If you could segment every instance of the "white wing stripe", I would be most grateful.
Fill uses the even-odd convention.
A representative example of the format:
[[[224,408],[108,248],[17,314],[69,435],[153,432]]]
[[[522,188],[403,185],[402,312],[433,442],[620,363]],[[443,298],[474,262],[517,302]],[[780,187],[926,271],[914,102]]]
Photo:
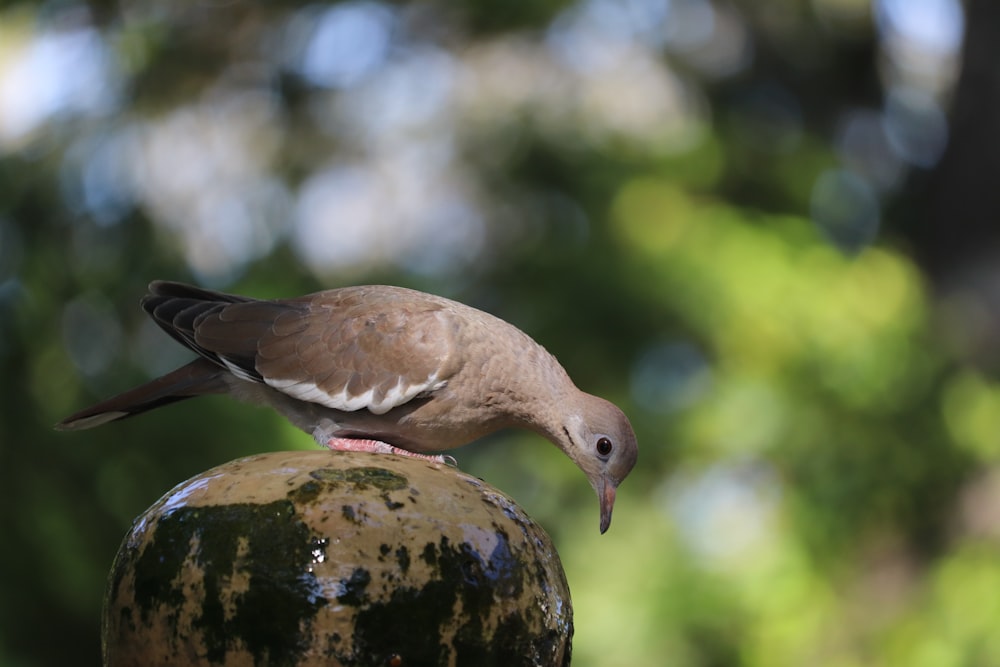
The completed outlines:
[[[373,402],[374,388],[356,396],[349,396],[346,387],[336,394],[331,394],[325,391],[312,382],[288,379],[264,378],[266,384],[297,399],[322,405],[341,411],[354,411],[365,408],[374,414],[384,414],[393,408],[404,404],[421,393],[442,388],[447,382],[437,380],[437,374],[433,373],[422,384],[404,385],[400,377],[397,384],[387,391],[381,401]]]
[[[216,358],[223,363],[230,372],[238,378],[251,382],[258,382],[259,380],[240,367],[221,356],[215,355],[214,358]]]

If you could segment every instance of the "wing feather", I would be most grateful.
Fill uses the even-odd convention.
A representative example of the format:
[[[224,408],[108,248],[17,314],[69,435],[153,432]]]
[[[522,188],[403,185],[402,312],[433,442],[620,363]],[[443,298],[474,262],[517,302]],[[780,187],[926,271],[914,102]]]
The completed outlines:
[[[298,399],[345,411],[366,409],[379,415],[444,386],[458,368],[455,334],[444,300],[399,288],[377,286],[336,289],[290,300],[261,301],[193,288],[175,283],[159,283],[142,305],[162,328],[199,354],[245,380],[261,382]]]

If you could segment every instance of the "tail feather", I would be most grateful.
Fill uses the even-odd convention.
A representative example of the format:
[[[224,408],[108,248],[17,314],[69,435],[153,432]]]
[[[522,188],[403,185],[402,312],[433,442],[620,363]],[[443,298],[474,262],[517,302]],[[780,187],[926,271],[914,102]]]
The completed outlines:
[[[56,424],[56,430],[80,430],[92,428],[105,423],[122,419],[171,403],[200,395],[226,393],[228,386],[223,378],[225,371],[206,359],[198,359],[161,377],[117,395],[73,414]]]

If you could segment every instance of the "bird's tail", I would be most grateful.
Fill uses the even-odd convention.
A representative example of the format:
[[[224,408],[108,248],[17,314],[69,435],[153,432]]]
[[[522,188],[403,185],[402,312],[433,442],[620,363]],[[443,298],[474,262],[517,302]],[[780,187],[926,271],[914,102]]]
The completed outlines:
[[[56,424],[56,430],[83,430],[109,422],[122,419],[174,402],[200,395],[223,393],[228,389],[223,377],[224,371],[205,359],[198,359],[188,364],[152,381],[129,390],[73,414]]]

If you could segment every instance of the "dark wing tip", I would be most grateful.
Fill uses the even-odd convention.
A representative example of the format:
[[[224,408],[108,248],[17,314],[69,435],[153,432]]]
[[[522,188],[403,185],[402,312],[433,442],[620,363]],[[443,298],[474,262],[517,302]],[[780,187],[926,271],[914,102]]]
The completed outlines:
[[[161,280],[155,280],[149,283],[148,288],[150,296],[170,297],[179,297],[192,298],[205,291],[198,287],[183,283],[173,281]]]
[[[149,294],[145,296],[143,300],[157,297],[190,299],[200,301],[211,301],[227,303],[239,303],[253,301],[253,298],[206,289],[180,282],[161,280],[154,280],[148,286]]]

